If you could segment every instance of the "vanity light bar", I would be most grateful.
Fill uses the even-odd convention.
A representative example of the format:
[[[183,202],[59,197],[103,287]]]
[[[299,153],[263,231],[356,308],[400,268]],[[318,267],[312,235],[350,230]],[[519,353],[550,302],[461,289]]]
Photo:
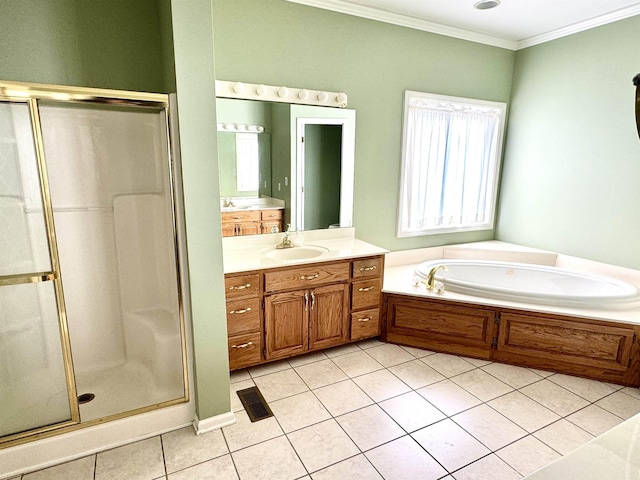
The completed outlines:
[[[226,132],[245,133],[249,132],[260,133],[264,133],[266,127],[259,125],[236,124],[232,123],[218,123],[217,126],[217,131],[222,132]]]
[[[217,97],[242,99],[251,100],[264,100],[269,101],[343,108],[347,107],[347,94],[340,92],[331,92],[293,88],[282,86],[275,86],[218,80],[215,81]]]

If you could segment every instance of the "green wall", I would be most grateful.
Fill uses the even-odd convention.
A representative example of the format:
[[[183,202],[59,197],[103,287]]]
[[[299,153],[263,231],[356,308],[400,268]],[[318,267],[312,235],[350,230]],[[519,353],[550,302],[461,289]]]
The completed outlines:
[[[357,110],[354,212],[354,224],[358,238],[395,250],[441,244],[494,238],[494,231],[397,239],[396,234],[401,148],[403,94],[406,89],[507,102],[510,95],[514,52],[488,46],[278,0],[214,0],[214,18],[216,75],[217,79],[345,92],[348,96],[348,107]]]
[[[0,79],[4,80],[157,92],[166,92],[171,85],[171,77],[164,65],[171,65],[170,39],[168,35],[171,21],[162,13],[167,11],[167,0],[2,0],[0,8]]]
[[[635,88],[631,78],[640,71],[640,15],[631,18],[517,52],[514,72],[513,91],[501,190],[497,238],[503,240],[638,269],[640,265],[640,146],[634,119]]]

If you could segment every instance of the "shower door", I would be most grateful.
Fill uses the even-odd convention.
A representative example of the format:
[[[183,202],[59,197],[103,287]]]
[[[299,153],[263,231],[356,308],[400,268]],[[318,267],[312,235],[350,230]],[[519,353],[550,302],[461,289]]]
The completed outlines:
[[[0,406],[0,444],[31,435],[80,422],[75,389],[54,229],[39,127],[37,106],[35,100],[11,101],[0,99]]]

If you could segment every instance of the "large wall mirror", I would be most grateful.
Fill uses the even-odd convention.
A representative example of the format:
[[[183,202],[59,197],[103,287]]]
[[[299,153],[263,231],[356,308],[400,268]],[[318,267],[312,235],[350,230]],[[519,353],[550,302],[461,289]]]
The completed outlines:
[[[284,228],[290,223],[292,229],[305,230],[352,226],[355,141],[355,110],[340,108],[221,97],[217,98],[218,144],[221,202],[223,212],[236,210],[259,209],[261,205],[284,208]]]

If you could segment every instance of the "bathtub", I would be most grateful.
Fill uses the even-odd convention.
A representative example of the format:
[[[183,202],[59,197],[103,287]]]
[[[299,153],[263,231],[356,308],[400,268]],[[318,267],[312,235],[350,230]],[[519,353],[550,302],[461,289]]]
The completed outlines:
[[[414,284],[425,282],[430,270],[439,265],[446,265],[448,272],[441,268],[435,276],[436,280],[443,283],[445,290],[475,296],[521,302],[579,308],[606,309],[622,309],[638,307],[640,303],[640,291],[635,285],[613,278],[547,266],[496,261],[460,259],[440,259],[427,261],[417,266],[414,275]]]

